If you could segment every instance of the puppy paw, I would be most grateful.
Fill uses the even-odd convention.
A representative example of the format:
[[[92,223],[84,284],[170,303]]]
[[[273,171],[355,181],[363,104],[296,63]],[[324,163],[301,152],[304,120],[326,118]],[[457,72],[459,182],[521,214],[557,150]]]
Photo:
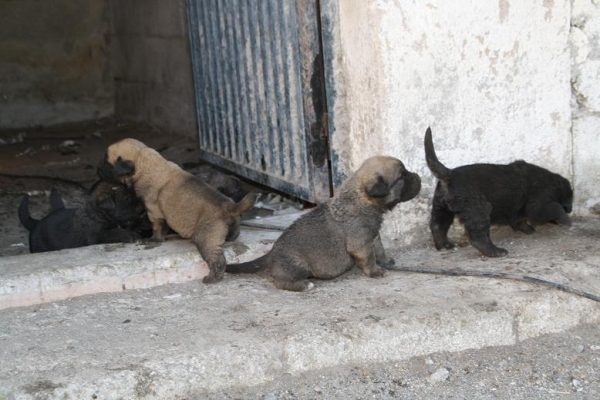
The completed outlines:
[[[537,231],[532,227],[527,225],[526,227],[521,227],[519,230],[519,231],[529,235],[534,233]]]
[[[564,217],[557,220],[557,222],[561,227],[565,228],[569,228],[572,226],[572,222],[570,218],[568,216],[564,216]]]
[[[493,258],[506,256],[508,253],[507,249],[500,248],[496,246],[489,240],[484,241],[480,241],[470,240],[472,246],[476,248],[481,254],[487,257]]]
[[[303,292],[311,290],[315,287],[314,283],[307,280],[297,281],[285,281],[275,280],[274,282],[276,287],[280,289],[297,292]]]
[[[455,244],[449,241],[446,241],[446,242],[438,244],[439,243],[435,243],[436,250],[450,250],[454,248],[455,248]]]
[[[165,237],[157,237],[153,236],[147,240],[150,242],[159,243],[161,243],[165,241]]]
[[[393,267],[395,265],[395,261],[393,258],[389,257],[387,259],[381,262],[377,262],[377,265],[383,268],[388,269],[391,267]]]
[[[482,250],[481,252],[484,256],[492,258],[503,257],[507,255],[508,251],[505,249],[497,247],[493,249],[489,249],[484,252]]]
[[[203,278],[203,283],[208,284],[210,284],[218,282],[222,280],[224,276],[225,269],[220,267],[218,264],[217,266],[215,266],[209,267],[210,271],[208,275]]]
[[[215,274],[211,273],[208,274],[208,275],[204,277],[202,281],[206,284],[210,284],[218,282],[222,280],[223,278],[223,276],[216,276]]]
[[[374,266],[369,272],[368,276],[372,278],[377,278],[382,277],[386,274],[386,270],[377,266]]]
[[[525,221],[519,221],[518,223],[511,224],[512,229],[526,234],[532,234],[536,232],[536,230],[530,225]]]

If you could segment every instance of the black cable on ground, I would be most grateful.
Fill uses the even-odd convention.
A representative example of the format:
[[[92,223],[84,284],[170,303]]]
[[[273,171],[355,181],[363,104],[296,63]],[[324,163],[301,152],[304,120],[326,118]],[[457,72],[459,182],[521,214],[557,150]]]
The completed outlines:
[[[470,270],[451,270],[431,268],[403,267],[396,266],[386,267],[386,269],[397,271],[429,274],[455,276],[469,276],[480,277],[497,278],[522,281],[542,285],[587,298],[600,303],[600,296],[588,293],[576,288],[561,284],[525,275],[497,272],[489,272]]]

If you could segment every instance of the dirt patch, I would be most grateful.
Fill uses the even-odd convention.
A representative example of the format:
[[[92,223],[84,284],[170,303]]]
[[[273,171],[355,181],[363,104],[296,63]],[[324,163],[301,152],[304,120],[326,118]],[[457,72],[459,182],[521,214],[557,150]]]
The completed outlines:
[[[194,139],[167,134],[144,124],[121,122],[111,119],[26,130],[0,132],[0,211],[0,256],[8,256],[28,253],[28,232],[18,221],[17,210],[24,194],[30,194],[30,210],[34,218],[42,218],[51,211],[48,199],[51,188],[56,187],[60,192],[67,207],[79,207],[84,203],[87,189],[97,180],[96,168],[108,145],[123,138],[130,137],[136,138],[161,151],[164,156],[178,163],[191,162],[198,162],[198,145]]]

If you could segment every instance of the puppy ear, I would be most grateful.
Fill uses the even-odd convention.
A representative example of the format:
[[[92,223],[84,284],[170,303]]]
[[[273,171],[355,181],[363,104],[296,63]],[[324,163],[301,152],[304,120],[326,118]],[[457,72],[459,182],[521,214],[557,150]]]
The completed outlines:
[[[97,176],[102,180],[110,180],[112,177],[112,166],[109,164],[108,159],[108,153],[106,152],[105,151],[104,155],[98,164],[96,172],[97,172]],[[90,194],[92,192],[96,185],[95,183],[90,190]],[[96,182],[99,183],[100,181]]]
[[[60,210],[61,209],[65,208],[63,200],[58,190],[54,187],[52,187],[50,195],[50,203],[52,211]]]
[[[378,176],[376,181],[372,186],[366,188],[366,192],[369,197],[376,198],[381,198],[386,196],[390,193],[390,189],[388,184],[384,180],[381,176]]]
[[[128,160],[124,160],[120,157],[119,156],[113,168],[113,174],[117,177],[122,177],[126,176],[131,175],[135,172],[135,168],[134,163]]]

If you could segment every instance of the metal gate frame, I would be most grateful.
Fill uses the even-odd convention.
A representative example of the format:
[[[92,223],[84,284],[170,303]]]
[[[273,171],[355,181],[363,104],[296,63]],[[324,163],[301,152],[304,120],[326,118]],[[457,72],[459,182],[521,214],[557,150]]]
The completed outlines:
[[[321,202],[332,195],[331,169],[328,136],[327,106],[320,27],[319,0],[187,0],[194,82],[196,90],[196,107],[202,159],[261,184],[311,202]],[[284,7],[294,7],[297,20],[297,33],[289,31],[289,23],[284,18]],[[296,60],[281,60],[282,47],[286,39],[292,42],[286,44]],[[251,60],[241,63],[248,55],[248,49],[240,45],[242,39],[250,43]],[[303,118],[295,117],[290,102],[297,104]],[[300,121],[298,132],[282,130],[293,128],[294,117]],[[299,73],[299,85],[295,89],[292,82],[294,73]],[[290,155],[286,158],[283,152],[286,145],[292,146]],[[240,7],[233,15],[227,12],[233,6]],[[252,25],[253,20],[265,23],[262,32],[260,24]],[[258,94],[259,98],[251,99],[251,94]],[[281,32],[292,37],[282,38]],[[291,65],[293,61],[298,61],[298,65]],[[295,165],[299,159],[302,165]],[[208,42],[217,39],[221,42]]]

